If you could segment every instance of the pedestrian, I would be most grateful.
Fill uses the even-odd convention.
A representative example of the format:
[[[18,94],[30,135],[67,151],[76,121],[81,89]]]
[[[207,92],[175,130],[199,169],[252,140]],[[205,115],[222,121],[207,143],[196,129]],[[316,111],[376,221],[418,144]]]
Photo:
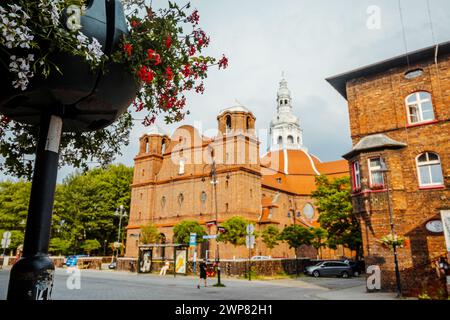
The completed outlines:
[[[204,286],[207,287],[207,268],[206,259],[204,259],[199,265],[199,282],[197,286],[198,289],[200,289],[200,285],[202,281],[203,278],[204,280]]]
[[[167,271],[168,270],[170,265],[169,261],[166,261],[164,266],[161,269],[160,274],[161,276],[165,276]]]

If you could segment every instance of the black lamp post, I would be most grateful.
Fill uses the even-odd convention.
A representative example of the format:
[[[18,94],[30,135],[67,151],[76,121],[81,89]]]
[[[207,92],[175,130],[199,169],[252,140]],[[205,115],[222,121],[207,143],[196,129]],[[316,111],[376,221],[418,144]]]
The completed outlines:
[[[387,200],[388,205],[389,217],[391,231],[391,235],[395,238],[395,226],[393,216],[393,209],[391,203],[390,187],[389,186],[387,173],[389,171],[385,162],[383,158],[380,158],[380,168],[378,172],[382,173],[386,189],[388,201]],[[400,274],[398,260],[398,255],[397,244],[395,241],[393,244],[394,261],[395,267],[396,282],[397,290],[397,297],[402,297],[402,291]]]
[[[221,282],[221,275],[220,260],[219,243],[217,240],[217,236],[219,235],[218,214],[218,209],[217,190],[217,186],[218,182],[217,179],[216,164],[214,160],[213,161],[211,171],[211,178],[212,178],[211,182],[213,185],[214,194],[215,202],[215,214],[216,236],[216,252],[217,274],[217,279],[218,281],[216,285],[217,287],[223,286]]]

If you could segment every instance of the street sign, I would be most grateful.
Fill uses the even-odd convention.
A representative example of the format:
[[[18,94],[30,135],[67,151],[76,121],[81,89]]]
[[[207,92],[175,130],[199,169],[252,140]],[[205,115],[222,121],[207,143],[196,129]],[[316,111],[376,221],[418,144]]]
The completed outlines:
[[[255,228],[253,224],[248,224],[246,228],[247,234],[251,235],[252,234],[254,233]]]
[[[246,238],[246,246],[248,249],[252,249],[254,248],[255,240],[255,236],[253,235],[247,235]]]
[[[3,238],[1,241],[1,248],[4,249],[8,248],[11,242],[11,239],[7,239]]]
[[[226,231],[224,227],[218,227],[218,233],[225,233],[225,231]]]
[[[6,231],[3,233],[3,237],[1,241],[1,248],[4,249],[8,248],[11,242],[11,233],[10,231]]]
[[[11,236],[11,232],[9,231],[5,231],[3,234],[3,239],[9,239]]]
[[[216,221],[214,219],[213,221],[209,221],[205,223],[208,228],[210,228],[215,225],[216,225]]]
[[[207,235],[202,237],[204,238],[202,239],[216,239],[217,237],[217,235]]]
[[[190,233],[190,237],[189,246],[191,247],[195,247],[196,245],[196,238],[197,234],[195,233]]]

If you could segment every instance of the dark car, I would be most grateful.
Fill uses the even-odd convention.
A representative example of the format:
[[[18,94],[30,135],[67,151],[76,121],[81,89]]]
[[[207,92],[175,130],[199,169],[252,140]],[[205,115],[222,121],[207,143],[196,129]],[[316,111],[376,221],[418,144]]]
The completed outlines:
[[[364,267],[364,263],[361,261],[356,261],[358,262],[352,261],[344,261],[349,264],[352,269],[353,273],[353,276],[357,277],[363,273],[365,268]]]
[[[353,271],[351,266],[347,263],[340,261],[325,261],[317,264],[313,266],[306,267],[304,272],[306,275],[310,275],[315,277],[330,276],[339,276],[345,278],[347,278],[353,275]]]

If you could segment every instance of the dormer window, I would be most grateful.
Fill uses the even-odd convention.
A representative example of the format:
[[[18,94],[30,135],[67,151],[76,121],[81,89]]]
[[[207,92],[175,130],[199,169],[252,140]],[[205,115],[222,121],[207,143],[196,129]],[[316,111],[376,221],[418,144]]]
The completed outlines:
[[[406,102],[408,118],[408,123],[411,125],[420,123],[429,122],[435,120],[435,117],[433,108],[432,97],[430,93],[424,91],[420,91],[410,95],[406,98]]]

